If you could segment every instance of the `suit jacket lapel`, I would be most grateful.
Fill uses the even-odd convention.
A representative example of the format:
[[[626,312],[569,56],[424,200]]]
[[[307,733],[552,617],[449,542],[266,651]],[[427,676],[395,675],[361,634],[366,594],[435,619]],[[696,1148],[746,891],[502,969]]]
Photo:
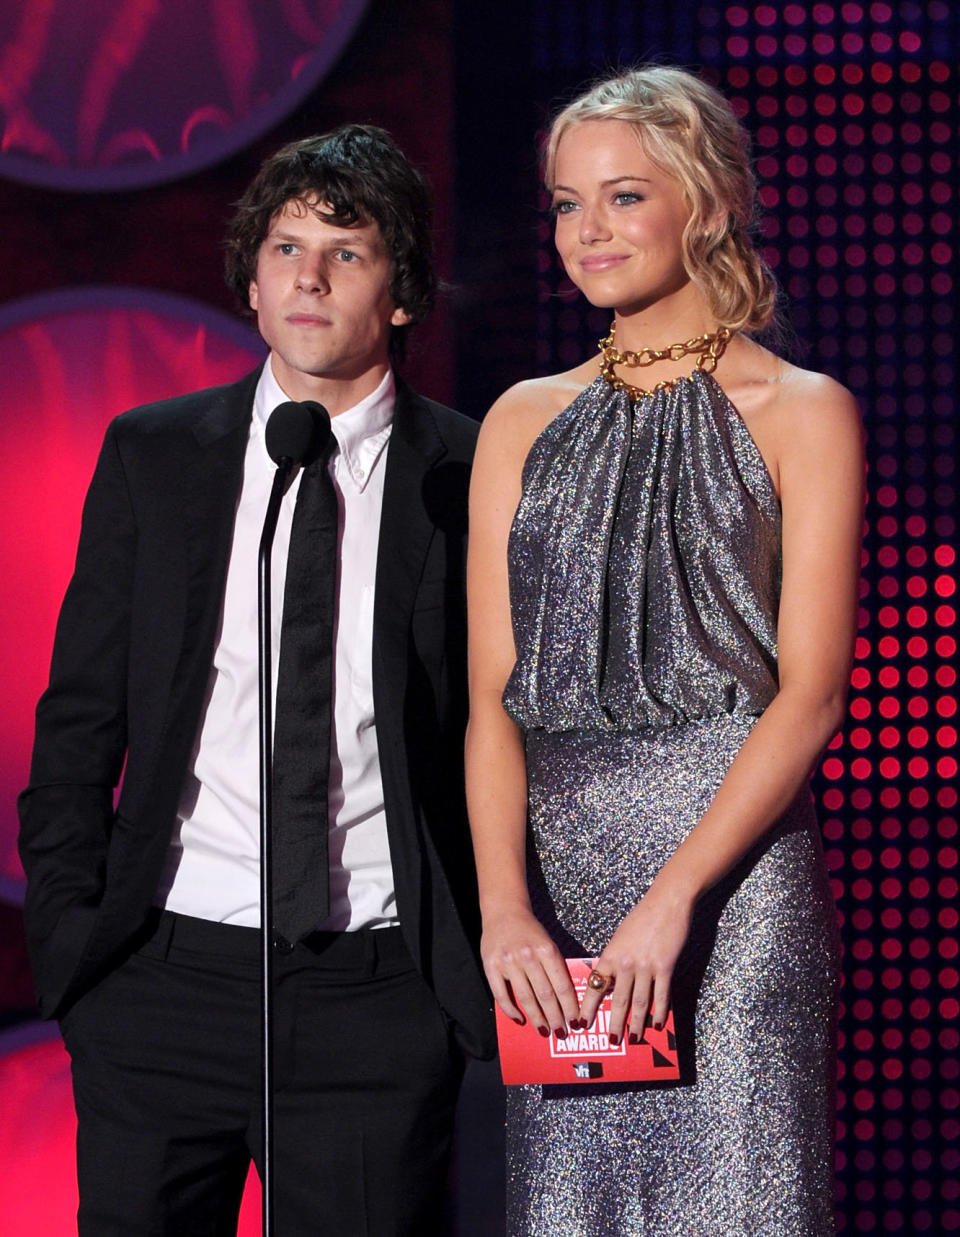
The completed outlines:
[[[221,391],[215,401],[200,416],[193,428],[198,449],[184,459],[183,489],[186,496],[192,584],[195,579],[202,586],[212,572],[218,587],[222,583],[242,478],[243,463],[255,390],[260,373],[258,369],[236,384]]]
[[[180,593],[184,598],[183,629],[171,680],[173,708],[185,701],[190,709],[201,676],[205,687],[218,622],[238,496],[242,481],[244,457],[254,394],[260,369],[235,384],[221,390],[192,426],[193,441],[175,462],[179,473],[172,493],[181,504],[180,512],[172,511],[171,518],[182,522],[186,578]]]
[[[378,654],[385,682],[396,688],[402,686],[407,637],[417,589],[435,527],[424,499],[424,482],[428,472],[444,454],[446,449],[429,411],[404,384],[398,383],[394,424],[387,455],[375,594],[374,627],[375,675]],[[400,699],[391,699],[390,704],[400,705]]]
[[[435,531],[423,493],[427,475],[446,450],[430,412],[408,388],[398,383],[394,424],[387,455],[374,604],[373,663],[374,702],[387,823],[401,921],[413,956],[419,957],[418,931],[422,850],[411,810],[404,716],[409,667],[412,615],[426,557]]]

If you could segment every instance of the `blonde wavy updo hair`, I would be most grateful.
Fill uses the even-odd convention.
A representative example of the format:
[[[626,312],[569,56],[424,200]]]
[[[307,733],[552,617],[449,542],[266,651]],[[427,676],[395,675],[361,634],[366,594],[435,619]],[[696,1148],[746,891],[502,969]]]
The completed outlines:
[[[756,188],[749,157],[749,140],[732,109],[720,92],[688,71],[674,67],[652,65],[630,70],[601,81],[564,108],[552,122],[545,149],[545,183],[552,192],[558,144],[568,128],[587,120],[618,119],[633,125],[646,156],[662,171],[678,181],[692,213],[682,235],[682,258],[689,277],[703,292],[718,323],[732,330],[760,331],[774,319],[777,294],[775,279],[751,241],[750,228],[754,221]]]

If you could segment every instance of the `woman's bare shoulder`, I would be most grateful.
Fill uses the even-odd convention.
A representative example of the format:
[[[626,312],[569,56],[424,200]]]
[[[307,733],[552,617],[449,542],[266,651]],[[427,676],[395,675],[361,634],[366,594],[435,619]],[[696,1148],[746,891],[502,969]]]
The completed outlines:
[[[557,374],[522,381],[507,389],[496,401],[485,416],[481,429],[481,439],[494,440],[502,446],[522,450],[524,457],[533,442],[552,420],[580,395],[589,383],[597,377],[597,364],[591,361],[572,370]]]
[[[743,340],[726,371],[717,374],[731,402],[749,427],[765,437],[772,435],[783,442],[798,435],[860,432],[860,415],[857,403],[851,392],[828,375],[799,367],[752,341]]]
[[[814,421],[822,418],[859,416],[855,399],[847,389],[828,375],[796,366],[754,341],[744,340],[744,346],[736,353],[729,375],[729,388],[732,401],[740,412],[747,416],[753,412],[776,417],[786,417],[795,422],[798,417]]]
[[[780,399],[785,407],[793,414],[831,415],[857,413],[856,399],[849,390],[827,374],[801,368],[781,360],[780,378],[777,385]]]
[[[785,462],[792,454],[800,464],[821,467],[828,458],[838,465],[844,462],[851,468],[859,468],[863,449],[863,430],[860,410],[853,394],[839,382],[825,374],[804,369],[784,362],[772,410],[780,444],[780,458]]]
[[[754,439],[780,495],[783,468],[791,461],[814,468],[829,453],[842,458],[853,468],[862,450],[862,432],[859,408],[851,392],[827,375],[798,367],[751,340],[741,337],[718,369],[717,378]]]

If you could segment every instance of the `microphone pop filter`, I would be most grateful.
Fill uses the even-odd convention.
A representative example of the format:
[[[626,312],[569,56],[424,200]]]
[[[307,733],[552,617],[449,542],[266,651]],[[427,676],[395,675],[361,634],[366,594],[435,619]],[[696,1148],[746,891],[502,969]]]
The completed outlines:
[[[318,458],[326,446],[331,434],[329,414],[323,406],[314,401],[297,402],[289,401],[277,406],[269,416],[265,429],[265,445],[272,460],[278,464],[287,459],[295,466],[309,463]]]

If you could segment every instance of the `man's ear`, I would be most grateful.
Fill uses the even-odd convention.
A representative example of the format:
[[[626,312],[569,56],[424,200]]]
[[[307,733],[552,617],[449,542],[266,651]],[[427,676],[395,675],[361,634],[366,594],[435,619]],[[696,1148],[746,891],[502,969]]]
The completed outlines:
[[[250,307],[253,311],[257,311],[258,307],[258,288],[255,280],[251,280],[248,292],[248,298]]]

